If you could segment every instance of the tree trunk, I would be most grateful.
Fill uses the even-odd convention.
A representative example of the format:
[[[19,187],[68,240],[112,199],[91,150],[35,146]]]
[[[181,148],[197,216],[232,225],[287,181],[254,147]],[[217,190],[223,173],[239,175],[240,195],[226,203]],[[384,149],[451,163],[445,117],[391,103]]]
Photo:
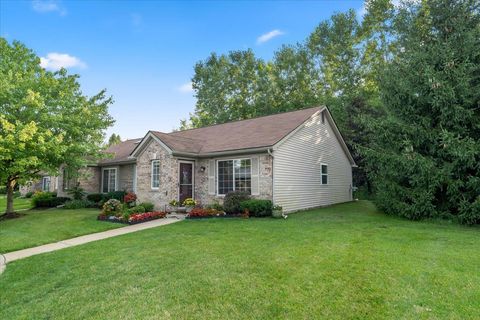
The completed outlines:
[[[14,201],[14,189],[16,182],[16,180],[14,179],[8,178],[7,183],[7,205],[5,214],[8,216],[8,215],[12,215],[14,212],[13,199]]]

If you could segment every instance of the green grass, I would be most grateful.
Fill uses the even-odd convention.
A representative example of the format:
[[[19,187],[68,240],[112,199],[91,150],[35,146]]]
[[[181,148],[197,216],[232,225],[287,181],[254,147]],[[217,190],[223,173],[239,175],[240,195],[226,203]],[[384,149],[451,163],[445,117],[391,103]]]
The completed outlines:
[[[14,210],[16,211],[20,210],[29,209],[32,207],[31,203],[31,199],[23,198],[15,198],[14,201]],[[0,214],[4,213],[6,208],[6,205],[7,201],[6,196],[2,195],[0,195]]]
[[[51,209],[47,210],[31,210],[21,212],[26,215],[19,218],[0,221],[0,253],[4,253],[58,241],[82,235],[106,230],[123,226],[119,224],[109,223],[95,220],[100,210],[94,209],[79,209],[75,210],[57,209]]]
[[[383,319],[478,319],[480,303],[480,230],[444,223],[407,221],[379,214],[369,202],[361,201],[292,215],[286,220],[262,219],[222,219],[186,221],[32,257],[9,264],[0,278],[0,319],[83,319]]]

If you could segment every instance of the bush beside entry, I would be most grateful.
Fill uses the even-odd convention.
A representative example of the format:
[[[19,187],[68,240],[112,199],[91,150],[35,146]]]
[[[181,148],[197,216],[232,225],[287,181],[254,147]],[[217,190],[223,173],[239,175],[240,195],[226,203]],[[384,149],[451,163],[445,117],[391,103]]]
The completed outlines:
[[[250,196],[248,193],[240,191],[233,191],[235,192],[230,192],[225,196],[223,205],[224,209],[227,214],[235,214],[242,213],[241,203],[246,200],[250,200]]]
[[[250,216],[255,217],[265,217],[270,216],[272,215],[272,211],[273,205],[271,201],[267,200],[252,199],[245,201],[241,202],[240,207],[242,212],[244,212],[248,210]]]

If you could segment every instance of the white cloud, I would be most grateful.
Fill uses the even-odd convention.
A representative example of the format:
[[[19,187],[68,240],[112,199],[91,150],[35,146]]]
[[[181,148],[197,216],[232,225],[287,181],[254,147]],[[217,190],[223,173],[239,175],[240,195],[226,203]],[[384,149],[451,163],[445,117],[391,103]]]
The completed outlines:
[[[276,29],[262,35],[257,38],[257,44],[261,44],[266,42],[274,38],[285,34],[285,33],[277,29]]]
[[[51,70],[58,70],[62,68],[78,67],[79,68],[86,68],[86,64],[78,58],[67,54],[58,53],[52,52],[53,53],[48,53],[46,57],[41,57],[40,60],[41,60],[40,64],[43,68]]]
[[[67,12],[65,8],[61,5],[60,1],[52,0],[33,0],[32,2],[32,6],[33,10],[40,13],[57,12],[62,16],[66,15]]]
[[[178,88],[179,91],[183,93],[190,93],[194,91],[192,87],[192,83],[190,82],[184,84],[179,87]]]

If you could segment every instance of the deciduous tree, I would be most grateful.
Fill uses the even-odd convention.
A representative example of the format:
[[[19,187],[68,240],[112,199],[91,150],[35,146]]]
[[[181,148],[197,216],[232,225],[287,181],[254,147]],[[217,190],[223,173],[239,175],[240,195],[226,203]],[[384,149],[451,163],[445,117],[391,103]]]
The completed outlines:
[[[108,112],[108,107],[113,100],[102,91],[91,97],[82,94],[77,75],[69,75],[65,69],[55,72],[49,72],[40,67],[40,59],[29,49],[19,42],[8,43],[6,39],[0,37],[0,181],[7,186],[7,203],[6,214],[13,215],[13,190],[16,184],[36,178],[39,172],[56,173],[60,165],[65,164],[71,167],[79,167],[85,164],[87,157],[91,160],[100,155],[100,147],[104,138],[103,130],[114,123]]]

